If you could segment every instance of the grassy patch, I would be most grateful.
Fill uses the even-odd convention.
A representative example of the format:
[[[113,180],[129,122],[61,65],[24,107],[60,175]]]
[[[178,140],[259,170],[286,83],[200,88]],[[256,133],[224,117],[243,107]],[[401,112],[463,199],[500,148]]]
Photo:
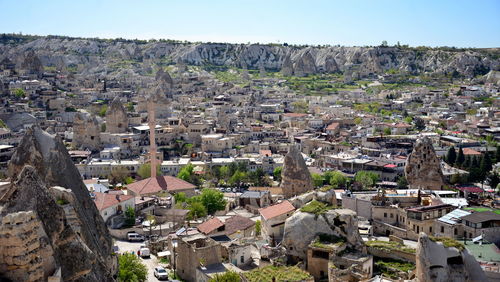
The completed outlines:
[[[379,259],[374,261],[375,267],[375,271],[377,272],[381,272],[383,275],[388,277],[392,279],[400,279],[398,271],[399,272],[403,272],[407,273],[415,269],[415,265],[411,263],[406,262],[397,260],[385,259]]]
[[[444,246],[448,248],[450,247],[454,247],[461,251],[464,250],[465,246],[461,243],[454,239],[447,237],[439,237],[429,236],[430,239],[435,242],[439,242],[443,243]]]
[[[372,240],[374,241],[370,241],[364,242],[367,246],[388,251],[390,251],[397,250],[414,254],[415,252],[416,254],[416,249],[397,243],[399,242],[390,241],[386,241]]]
[[[311,244],[311,246],[319,248],[328,249],[332,249],[345,243],[345,238],[339,237],[334,235],[326,234],[319,234],[319,235]]]
[[[484,207],[470,207],[468,208],[464,208],[464,210],[472,211],[477,212],[484,212],[489,211],[493,212],[497,214],[500,214],[500,209],[495,209]]]
[[[304,206],[300,209],[301,211],[318,215],[326,213],[329,210],[334,209],[334,207],[325,203],[320,202],[316,200],[313,200]]]
[[[62,198],[60,198],[56,200],[56,203],[59,205],[65,205],[69,203],[69,202]]]
[[[296,266],[266,266],[266,267],[253,270],[244,274],[245,278],[250,282],[273,281],[273,277],[275,281],[300,281],[305,280],[312,279],[312,276],[308,273],[302,270]]]

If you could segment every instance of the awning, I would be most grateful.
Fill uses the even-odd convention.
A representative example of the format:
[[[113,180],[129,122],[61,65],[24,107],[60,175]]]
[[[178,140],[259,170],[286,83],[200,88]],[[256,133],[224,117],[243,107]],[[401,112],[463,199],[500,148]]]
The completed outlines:
[[[157,255],[157,257],[163,257],[170,256],[171,254],[171,252],[169,251],[161,251],[163,252],[158,252]]]

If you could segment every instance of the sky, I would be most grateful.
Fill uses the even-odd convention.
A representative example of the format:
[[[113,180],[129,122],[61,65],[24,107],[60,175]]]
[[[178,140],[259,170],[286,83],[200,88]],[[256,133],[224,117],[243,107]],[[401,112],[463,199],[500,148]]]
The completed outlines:
[[[254,43],[322,44],[353,46],[379,45],[384,39],[391,46],[398,42],[412,46],[500,47],[500,0],[346,0],[342,1],[330,0],[184,0],[64,0],[0,0],[0,33],[17,33],[39,35],[61,35],[83,37],[142,39],[168,39],[210,42]]]

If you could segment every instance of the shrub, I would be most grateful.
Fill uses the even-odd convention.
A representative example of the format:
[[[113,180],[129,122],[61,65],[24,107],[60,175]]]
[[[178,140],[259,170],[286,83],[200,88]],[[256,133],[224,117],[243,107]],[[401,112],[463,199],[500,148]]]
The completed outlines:
[[[147,275],[148,271],[145,265],[141,263],[141,260],[134,254],[130,253],[126,253],[119,256],[118,260],[119,264],[118,281],[128,282],[133,281],[138,281],[138,282],[147,280]]]

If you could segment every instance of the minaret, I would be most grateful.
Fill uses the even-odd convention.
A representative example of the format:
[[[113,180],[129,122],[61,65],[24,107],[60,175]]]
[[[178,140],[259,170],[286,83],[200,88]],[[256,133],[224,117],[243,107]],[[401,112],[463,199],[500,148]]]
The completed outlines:
[[[157,172],[156,165],[157,167],[156,150],[157,150],[155,138],[155,105],[153,101],[154,100],[152,96],[150,96],[148,100],[148,123],[150,131],[150,151],[151,173],[151,177],[153,178],[157,176],[156,173]]]

